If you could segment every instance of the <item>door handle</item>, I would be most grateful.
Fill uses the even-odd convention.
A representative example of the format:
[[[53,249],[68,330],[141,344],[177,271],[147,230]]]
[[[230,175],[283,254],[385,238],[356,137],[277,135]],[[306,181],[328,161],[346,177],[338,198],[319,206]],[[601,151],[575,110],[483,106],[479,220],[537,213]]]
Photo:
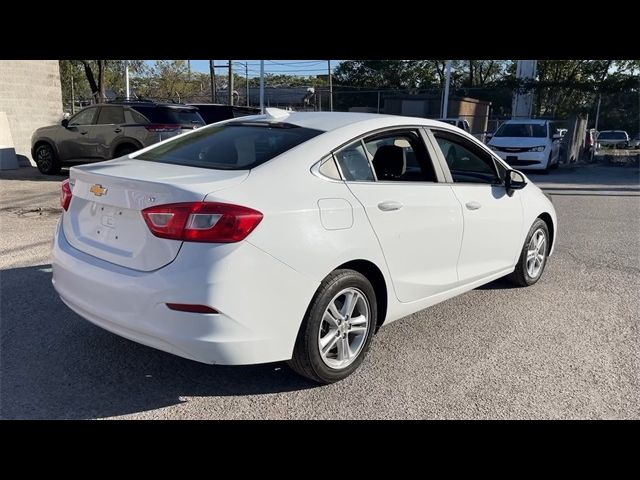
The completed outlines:
[[[472,210],[477,210],[481,208],[481,204],[479,202],[475,201],[470,201],[465,204],[465,205],[467,209]]]
[[[115,128],[114,131],[115,133],[119,133],[122,132],[122,129],[118,127],[119,128]]]
[[[394,201],[385,201],[378,204],[378,208],[382,211],[393,211],[401,209],[404,205],[400,202]]]

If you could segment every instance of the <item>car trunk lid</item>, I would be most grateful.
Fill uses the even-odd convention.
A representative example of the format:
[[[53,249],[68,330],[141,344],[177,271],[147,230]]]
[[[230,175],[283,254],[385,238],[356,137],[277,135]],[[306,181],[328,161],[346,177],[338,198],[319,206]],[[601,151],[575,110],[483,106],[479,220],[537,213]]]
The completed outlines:
[[[249,175],[247,170],[226,171],[148,162],[143,160],[123,159],[72,168],[70,172],[73,196],[69,209],[63,216],[63,229],[66,238],[73,247],[90,255],[121,266],[141,271],[151,271],[162,267],[174,260],[182,246],[182,241],[159,238],[153,235],[145,223],[141,211],[147,207],[172,203],[201,201],[210,193],[239,184]]]

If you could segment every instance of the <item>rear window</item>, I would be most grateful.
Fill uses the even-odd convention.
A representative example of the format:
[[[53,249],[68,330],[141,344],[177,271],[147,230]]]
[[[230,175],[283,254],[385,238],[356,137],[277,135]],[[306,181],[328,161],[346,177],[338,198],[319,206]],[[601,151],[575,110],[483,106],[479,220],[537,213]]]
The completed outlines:
[[[521,123],[503,123],[494,135],[496,137],[529,137],[542,138],[547,136],[546,131],[546,126],[543,124]]]
[[[136,106],[135,109],[147,118],[153,123],[160,124],[178,124],[191,127],[194,125],[205,125],[204,121],[196,109],[165,108],[161,107],[143,106]]]
[[[138,159],[180,165],[215,169],[234,170],[251,169],[324,132],[318,130],[299,127],[289,124],[263,125],[231,123],[224,125],[206,128],[156,147],[134,158]]]

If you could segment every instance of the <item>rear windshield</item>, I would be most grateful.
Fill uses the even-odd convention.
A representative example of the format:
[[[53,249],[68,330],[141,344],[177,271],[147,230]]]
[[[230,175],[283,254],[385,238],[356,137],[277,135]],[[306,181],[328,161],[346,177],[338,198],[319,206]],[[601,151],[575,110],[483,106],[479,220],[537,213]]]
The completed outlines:
[[[265,125],[232,123],[209,127],[158,146],[134,158],[138,159],[180,165],[215,169],[234,170],[250,169],[262,164],[300,144],[324,132],[285,124]]]
[[[601,132],[598,137],[600,139],[623,140],[626,140],[626,134],[623,132]]]
[[[546,137],[546,128],[544,124],[518,123],[504,123],[496,132],[494,136],[497,137],[530,137],[541,138]]]
[[[185,109],[166,107],[167,108],[151,106],[137,106],[133,108],[141,113],[153,123],[162,124],[178,124],[187,126],[200,125],[205,125],[204,121],[198,112],[195,108],[189,109]]]

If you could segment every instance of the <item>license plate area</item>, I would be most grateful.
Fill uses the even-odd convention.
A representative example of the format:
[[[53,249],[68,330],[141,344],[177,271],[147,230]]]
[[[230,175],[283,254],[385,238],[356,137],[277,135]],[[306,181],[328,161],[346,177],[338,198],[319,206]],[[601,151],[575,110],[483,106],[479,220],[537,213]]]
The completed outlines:
[[[105,204],[80,198],[74,198],[72,205],[77,214],[71,216],[71,222],[75,237],[81,242],[95,248],[123,257],[132,257],[143,245],[146,235],[144,230],[146,226],[139,211]]]

